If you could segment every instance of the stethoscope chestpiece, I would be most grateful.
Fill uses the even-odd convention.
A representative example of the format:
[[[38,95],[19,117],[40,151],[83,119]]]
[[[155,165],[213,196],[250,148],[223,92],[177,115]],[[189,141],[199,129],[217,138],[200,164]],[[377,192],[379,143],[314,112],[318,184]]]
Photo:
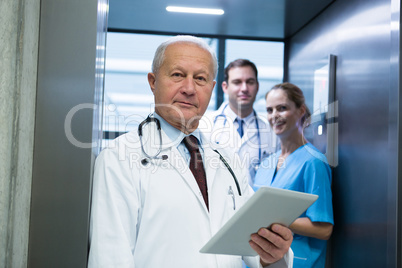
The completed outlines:
[[[164,155],[160,156],[156,156],[151,158],[145,158],[141,160],[141,164],[144,166],[146,166],[150,163],[150,159],[157,159],[166,160],[168,159],[168,155]]]

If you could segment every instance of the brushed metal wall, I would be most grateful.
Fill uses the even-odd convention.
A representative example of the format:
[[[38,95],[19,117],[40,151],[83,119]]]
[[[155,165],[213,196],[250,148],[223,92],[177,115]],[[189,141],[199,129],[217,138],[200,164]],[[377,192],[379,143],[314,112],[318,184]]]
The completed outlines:
[[[331,267],[400,267],[400,228],[398,220],[398,193],[399,117],[399,5],[398,1],[373,0],[369,1],[355,0],[337,0],[318,17],[287,42],[288,64],[288,80],[298,85],[305,91],[307,100],[311,106],[313,99],[313,74],[316,62],[331,54],[337,55],[336,82],[336,98],[338,102],[338,117],[339,165],[334,168],[333,187],[335,224],[333,236],[330,242],[329,261]]]
[[[28,267],[86,267],[88,246],[88,225],[91,182],[93,161],[98,151],[100,136],[100,114],[103,91],[103,69],[106,34],[107,0],[42,0],[41,3],[36,118],[34,146],[34,163],[33,170]]]

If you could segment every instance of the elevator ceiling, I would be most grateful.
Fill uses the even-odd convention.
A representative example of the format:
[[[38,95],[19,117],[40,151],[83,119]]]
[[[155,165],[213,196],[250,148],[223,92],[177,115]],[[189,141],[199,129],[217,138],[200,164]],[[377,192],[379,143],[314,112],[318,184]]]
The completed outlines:
[[[201,1],[189,0],[110,0],[108,25],[109,29],[116,29],[126,31],[135,31],[208,35],[247,38],[258,38],[282,40],[293,35],[335,0],[205,0]],[[214,8],[219,8],[225,11],[223,16],[194,14],[174,13],[165,11],[168,5],[193,7]]]

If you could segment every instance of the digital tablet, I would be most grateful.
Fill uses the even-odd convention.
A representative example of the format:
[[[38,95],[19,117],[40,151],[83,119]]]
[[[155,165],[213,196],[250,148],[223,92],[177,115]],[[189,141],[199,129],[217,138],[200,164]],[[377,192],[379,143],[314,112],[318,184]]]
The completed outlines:
[[[288,226],[304,212],[311,205],[317,200],[318,196],[316,195],[270,187],[261,187],[228,221],[200,250],[201,253],[206,253],[249,256],[256,256],[257,254],[249,244],[250,237],[252,233],[256,233],[261,227],[268,227],[274,223],[278,223],[283,225]]]

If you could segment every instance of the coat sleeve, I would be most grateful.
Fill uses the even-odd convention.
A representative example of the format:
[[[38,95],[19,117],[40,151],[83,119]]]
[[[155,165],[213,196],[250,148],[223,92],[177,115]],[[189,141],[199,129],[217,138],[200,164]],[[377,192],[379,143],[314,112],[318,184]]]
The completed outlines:
[[[133,178],[133,171],[128,160],[119,159],[117,150],[105,149],[98,157],[95,164],[93,183],[90,224],[90,248],[88,264],[88,268],[97,267],[134,267],[133,253],[134,254],[137,231],[138,214],[140,205],[139,191],[135,185]]]

